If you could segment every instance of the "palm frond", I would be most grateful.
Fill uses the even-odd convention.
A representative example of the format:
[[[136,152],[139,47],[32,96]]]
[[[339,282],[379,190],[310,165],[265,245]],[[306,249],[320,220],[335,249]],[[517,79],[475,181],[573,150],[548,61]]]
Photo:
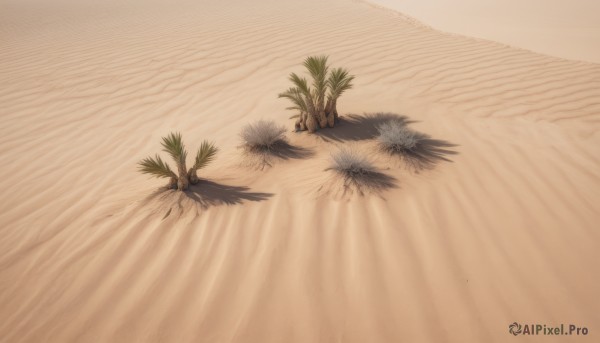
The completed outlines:
[[[303,95],[310,95],[310,88],[308,85],[306,78],[302,78],[295,73],[291,73],[289,77],[289,80],[293,83],[295,87],[301,91]]]
[[[326,80],[329,68],[327,64],[328,58],[325,54],[320,56],[311,56],[306,58],[303,64],[306,68],[310,74],[313,80],[314,94],[318,99],[322,99],[324,97],[327,87],[327,82]]]
[[[176,175],[165,162],[161,159],[158,153],[154,158],[148,157],[139,162],[139,171],[142,173],[151,175],[158,178],[164,177],[165,178],[176,178]]]
[[[347,70],[343,68],[334,68],[330,73],[327,82],[329,89],[329,97],[334,98],[338,98],[344,92],[349,89],[353,87],[352,81],[354,80],[354,76],[349,74]]]
[[[207,141],[203,141],[200,147],[197,152],[193,169],[196,170],[204,168],[207,165],[213,160],[215,156],[219,149],[215,147],[213,143]]]
[[[304,103],[309,110],[315,107],[315,103],[317,100],[313,95],[311,88],[308,86],[306,78],[300,78],[296,73],[291,73],[289,79],[295,86],[300,92],[304,98]]]
[[[327,64],[328,56],[324,55],[319,56],[309,56],[304,60],[303,64],[309,72],[312,77],[315,78],[322,77],[326,77],[329,68]]]
[[[295,105],[285,109],[292,110],[309,111],[304,97],[301,90],[297,87],[292,87],[284,92],[279,94],[279,98],[286,98],[290,100]]]
[[[167,136],[162,138],[163,151],[167,152],[176,162],[185,165],[185,161],[187,156],[187,151],[186,153],[185,147],[182,141],[182,137],[180,133],[171,133]]]

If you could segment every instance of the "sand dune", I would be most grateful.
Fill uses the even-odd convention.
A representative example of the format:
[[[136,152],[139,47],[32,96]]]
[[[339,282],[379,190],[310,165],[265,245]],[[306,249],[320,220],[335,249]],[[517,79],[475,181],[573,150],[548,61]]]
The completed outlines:
[[[589,327],[590,336],[570,337],[575,342],[595,342],[600,320],[598,259],[600,207],[600,65],[545,56],[495,43],[440,33],[396,13],[360,1],[340,0],[275,1],[205,0],[104,2],[65,0],[58,2],[0,1],[0,159],[0,290],[0,340],[8,342],[187,342],[507,342],[512,321],[554,324],[571,323]],[[328,53],[334,64],[348,67],[358,78],[339,104],[345,120],[338,128],[312,136],[288,132],[289,143],[311,154],[277,162],[260,171],[240,164],[239,127],[262,117],[293,127],[277,94],[287,86],[287,73],[302,70],[298,63],[309,54]],[[160,149],[159,138],[175,129],[182,132],[190,148],[209,138],[221,147],[221,154],[201,175],[209,180],[187,194],[153,194],[164,183],[137,173],[136,162]],[[448,144],[446,153],[419,171],[374,151],[372,124],[382,112],[408,116],[412,127]],[[391,183],[362,196],[337,194],[331,185],[327,150],[350,143],[372,156]],[[563,337],[543,337],[547,342],[567,342]]]
[[[600,12],[600,2],[593,0],[573,0],[569,1],[553,0],[505,0],[501,1],[485,0],[368,0],[372,3],[405,13],[439,30],[501,42],[509,45],[564,58],[600,63],[600,24],[596,17]]]

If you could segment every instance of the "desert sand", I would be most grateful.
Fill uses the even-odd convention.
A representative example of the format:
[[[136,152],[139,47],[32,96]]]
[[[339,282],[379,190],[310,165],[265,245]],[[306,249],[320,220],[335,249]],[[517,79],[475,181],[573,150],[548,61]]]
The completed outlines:
[[[600,22],[597,17],[600,12],[600,2],[595,0],[572,0],[568,1],[556,0],[399,0],[368,0],[375,4],[399,11],[435,28],[443,31],[491,40],[540,53],[566,58],[600,63]]]
[[[508,332],[509,323],[575,324],[588,327],[589,336],[540,338],[545,342],[596,342],[600,331],[599,269],[600,249],[600,64],[561,59],[489,41],[442,33],[393,11],[355,0],[257,1],[176,0],[85,1],[0,0],[0,189],[0,342],[505,342],[514,338]],[[356,76],[355,85],[338,104],[344,120],[340,126],[314,135],[293,132],[287,103],[276,95],[288,86],[287,73],[301,70],[301,60],[312,54],[328,54],[332,63],[349,68]],[[191,150],[206,138],[221,147],[216,160],[199,174],[207,179],[191,192],[155,195],[165,182],[137,173],[137,161],[160,150],[160,136],[180,130]],[[408,117],[413,128],[449,145],[426,169],[416,170],[373,150],[373,124],[387,112]],[[289,141],[312,156],[283,160],[261,170],[240,164],[239,127],[263,117],[290,127]],[[341,193],[331,182],[327,149],[350,144],[372,156],[392,183],[362,195]],[[525,342],[541,341],[535,336],[517,338]]]

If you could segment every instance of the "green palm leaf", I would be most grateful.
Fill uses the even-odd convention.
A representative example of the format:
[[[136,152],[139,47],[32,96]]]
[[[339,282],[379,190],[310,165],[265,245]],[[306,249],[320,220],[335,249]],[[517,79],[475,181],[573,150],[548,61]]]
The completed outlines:
[[[353,87],[352,81],[354,80],[354,76],[349,74],[347,70],[343,68],[334,68],[330,73],[327,82],[329,89],[329,97],[335,99],[342,95],[345,91]]]
[[[313,96],[312,91],[308,85],[306,78],[300,78],[296,73],[291,73],[289,78],[295,86],[300,92],[304,98],[304,103],[309,111],[310,112],[316,105],[317,99]]]
[[[308,96],[306,95],[310,96],[311,92],[307,82],[306,78],[302,78],[295,73],[291,73],[289,77],[289,79],[295,86],[295,87],[301,91],[303,95]]]
[[[144,159],[139,163],[139,171],[142,173],[151,175],[158,178],[164,177],[165,178],[176,178],[176,175],[165,162],[161,159],[158,153],[154,158],[150,157]]]
[[[192,168],[195,170],[202,169],[211,162],[214,158],[218,150],[214,145],[214,144],[207,141],[203,141],[200,147],[197,152],[194,165]]]
[[[167,137],[163,137],[162,145],[163,147],[163,151],[167,152],[178,164],[185,165],[187,154],[184,145],[182,141],[182,137],[180,133],[170,133]]]
[[[319,78],[325,79],[329,68],[327,64],[328,57],[324,55],[319,56],[311,56],[306,58],[303,64],[309,72],[313,79],[321,79]]]
[[[327,64],[328,58],[325,54],[320,56],[311,56],[306,58],[303,64],[306,68],[310,74],[313,80],[314,95],[317,99],[321,99],[324,97],[327,87],[327,75],[329,68]]]
[[[309,111],[305,101],[301,90],[297,87],[292,87],[277,96],[280,98],[286,98],[290,100],[294,105],[285,109],[292,110]]]

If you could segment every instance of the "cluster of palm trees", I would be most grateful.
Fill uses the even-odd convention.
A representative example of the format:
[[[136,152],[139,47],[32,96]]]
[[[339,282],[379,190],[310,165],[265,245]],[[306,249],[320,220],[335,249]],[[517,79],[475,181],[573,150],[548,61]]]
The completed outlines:
[[[162,138],[163,151],[170,155],[177,167],[177,174],[165,163],[157,153],[154,157],[148,157],[139,162],[139,169],[141,173],[148,174],[160,178],[169,178],[169,183],[167,187],[181,191],[186,190],[190,184],[195,184],[199,182],[197,171],[203,168],[213,160],[218,150],[213,144],[207,141],[203,141],[195,156],[194,164],[188,170],[186,166],[187,152],[183,143],[181,133],[171,133],[167,136]]]
[[[330,68],[327,63],[328,61],[328,56],[311,56],[306,58],[303,63],[312,78],[312,84],[309,85],[307,79],[299,76],[295,73],[290,74],[289,79],[294,85],[278,96],[281,98],[288,98],[294,105],[287,108],[301,112],[291,118],[297,118],[295,125],[295,130],[300,131],[307,130],[312,133],[320,128],[333,127],[338,120],[337,103],[340,96],[347,90],[351,88],[354,77],[344,68]]]

